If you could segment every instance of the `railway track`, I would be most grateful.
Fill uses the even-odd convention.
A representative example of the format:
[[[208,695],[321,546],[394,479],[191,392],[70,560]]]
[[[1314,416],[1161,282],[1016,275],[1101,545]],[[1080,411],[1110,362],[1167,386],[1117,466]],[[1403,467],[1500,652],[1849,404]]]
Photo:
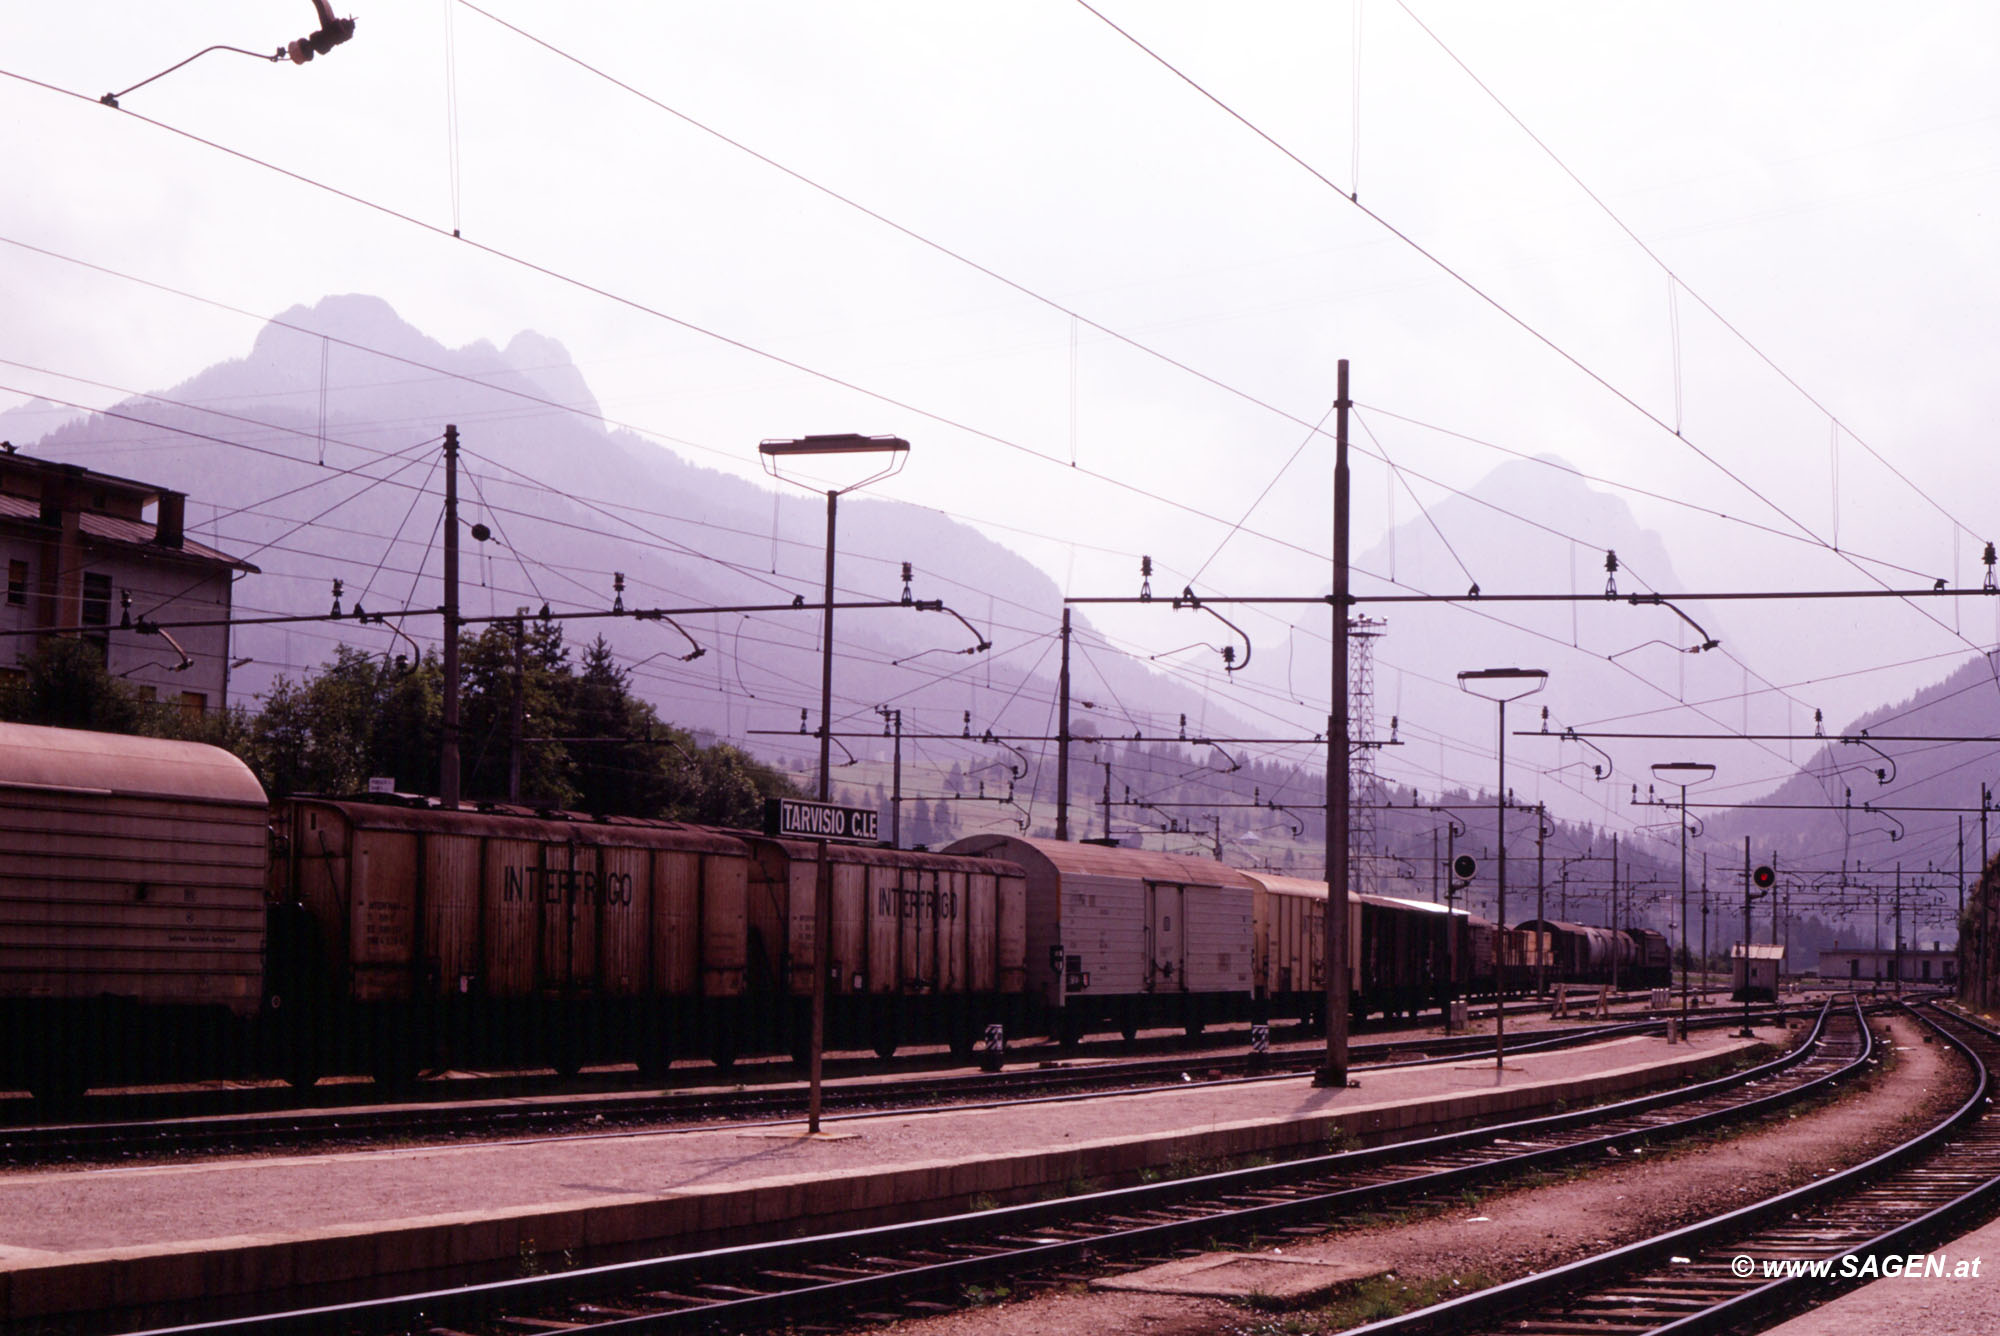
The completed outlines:
[[[1872,1276],[1869,1262],[1926,1252],[2000,1210],[2000,1107],[1994,1103],[1993,1081],[2000,1068],[2000,1032],[1944,1012],[1929,1024],[1976,1063],[1978,1075],[1973,1095],[1936,1127],[1857,1167],[1711,1220],[1359,1330],[1351,1336],[1407,1336],[1435,1332],[1567,1336],[1579,1332],[1672,1334],[1756,1332],[1783,1316],[1817,1305]]]
[[[531,1330],[648,1331],[762,1330],[787,1322],[908,1314],[951,1302],[968,1288],[1056,1275],[1116,1258],[1158,1259],[1222,1236],[1318,1234],[1330,1217],[1457,1193],[1476,1183],[1712,1127],[1789,1103],[1859,1071],[1873,1047],[1857,1008],[1821,1011],[1809,1043],[1773,1062],[1705,1084],[1606,1106],[1378,1148],[856,1232],[735,1247],[295,1313],[271,1313],[175,1330],[184,1336],[246,1333],[492,1333]]]
[[[637,1128],[794,1120],[806,1107],[805,1087],[790,1081],[780,1085],[577,1095],[566,1093],[457,1102],[225,1114],[196,1110],[169,1117],[0,1129],[0,1165],[23,1166],[236,1151],[299,1150],[393,1140],[621,1135]],[[1081,1062],[992,1073],[942,1072],[903,1079],[836,1083],[825,1088],[825,1106],[837,1117],[861,1117],[891,1109],[1073,1097],[1186,1085],[1191,1074],[1202,1082],[1271,1080],[1313,1069],[1323,1058],[1323,1050],[1308,1046],[1271,1052],[1259,1063],[1243,1052],[1201,1052],[1133,1061]],[[1491,1035],[1365,1042],[1351,1047],[1353,1062],[1361,1070],[1447,1061],[1493,1049]],[[1507,1045],[1508,1053],[1523,1053],[1660,1030],[1660,1021],[1633,1021],[1518,1032]],[[1742,1013],[1716,1011],[1702,1017],[1702,1026],[1736,1025]],[[1768,1022],[1775,1009],[1759,1007],[1755,1015]]]

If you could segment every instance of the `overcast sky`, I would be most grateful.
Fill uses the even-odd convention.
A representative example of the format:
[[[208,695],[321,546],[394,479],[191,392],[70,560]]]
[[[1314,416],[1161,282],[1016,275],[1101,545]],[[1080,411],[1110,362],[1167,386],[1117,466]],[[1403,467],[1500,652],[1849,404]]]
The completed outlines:
[[[1307,437],[1332,404],[1336,358],[1353,363],[1356,554],[1513,455],[1557,455],[1619,494],[1661,540],[1682,589],[1975,585],[1997,503],[1994,311],[2000,310],[2000,11],[1986,4],[1267,3],[670,3],[361,5],[355,39],[302,68],[215,52],[106,108],[96,102],[215,42],[267,52],[316,26],[308,0],[192,0],[173,6],[73,0],[0,19],[7,192],[0,194],[0,409],[36,394],[101,406],[245,352],[261,319],[334,292],[372,292],[448,345],[539,330],[570,351],[609,416],[715,467],[754,476],[758,439],[818,432],[900,433],[914,443],[909,469],[879,491],[989,523],[1075,595],[1136,593],[1138,553],[1157,559],[1156,589],[1316,595],[1328,586],[1331,441]],[[1741,692],[1751,671],[1827,704],[1830,724],[1936,680],[2000,632],[2000,607],[1882,604],[1732,609],[1737,659],[1676,662],[1674,690],[1713,698]],[[1476,578],[1486,592],[1539,592],[1503,552],[1590,545],[1530,492],[1511,503],[1542,530],[1492,516]],[[1451,638],[1463,613],[1399,607],[1379,659],[1392,682],[1405,644]],[[1186,628],[1141,613],[1101,619],[1142,647],[1182,643]],[[1513,662],[1545,660],[1557,695],[1571,654],[1525,638]],[[1783,769],[1765,753],[1736,764],[1739,794]],[[1560,714],[1585,722],[1603,713],[1572,694]],[[1285,627],[1252,615],[1267,644]]]

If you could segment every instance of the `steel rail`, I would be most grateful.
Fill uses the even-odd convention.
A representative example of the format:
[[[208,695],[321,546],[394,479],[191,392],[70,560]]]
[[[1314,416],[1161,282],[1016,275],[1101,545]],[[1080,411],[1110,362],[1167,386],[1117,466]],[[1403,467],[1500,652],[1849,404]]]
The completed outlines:
[[[746,1126],[793,1121],[806,1100],[803,1088],[791,1081],[760,1090],[643,1091],[578,1098],[562,1092],[528,1103],[516,1097],[465,1100],[431,1107],[284,1109],[258,1114],[232,1114],[200,1109],[165,1118],[0,1127],[0,1164],[12,1166],[128,1155],[136,1148],[153,1157],[196,1150],[293,1148],[412,1136],[492,1136],[499,1145],[512,1138],[584,1139],[656,1134],[678,1124],[692,1129],[728,1120]],[[1197,1052],[1166,1058],[976,1075],[934,1074],[875,1084],[854,1082],[828,1086],[830,1106],[849,1110],[834,1118],[860,1118],[899,1108],[949,1106],[963,1109],[1185,1088],[1187,1071],[1212,1073],[1197,1084],[1274,1080],[1315,1068],[1317,1050],[1301,1049],[1266,1054],[1261,1072],[1247,1052]],[[1451,1061],[1491,1045],[1483,1035],[1380,1041],[1355,1046],[1360,1070],[1383,1070]],[[1508,1053],[1544,1051],[1660,1029],[1664,1021],[1641,1020],[1525,1032]],[[1699,1022],[1708,1026],[1737,1024],[1742,1013],[1717,1013]],[[594,1118],[621,1124],[568,1133],[562,1129]],[[1755,1014],[1766,1019],[1787,1009],[1767,1006]]]
[[[1776,1222],[1790,1223],[1885,1183],[1903,1184],[1898,1175],[1923,1172],[1923,1159],[1955,1153],[1952,1138],[1985,1119],[1986,1181],[1948,1202],[1871,1237],[1849,1238],[1823,1250],[1828,1257],[1875,1251],[1878,1246],[1907,1247],[1920,1235],[1934,1241],[1936,1228],[2000,1201],[2000,1120],[1990,1115],[1993,1062],[1941,1027],[1932,1025],[1972,1063],[1976,1076],[1974,1093],[1935,1126],[1861,1164],[1790,1191],[1652,1238],[1354,1330],[1348,1336],[1412,1336],[1416,1333],[1494,1331],[1525,1332],[1594,1322],[1618,1322],[1620,1331],[1669,1333],[1680,1336],[1741,1329],[1777,1308],[1801,1302],[1818,1282],[1805,1276],[1756,1285],[1731,1273],[1721,1257],[1758,1256],[1758,1234]],[[1670,1321],[1644,1326],[1647,1290],[1666,1296],[1709,1295],[1696,1312],[1687,1312],[1685,1298],[1672,1302],[1681,1312]],[[1838,1276],[1826,1278],[1816,1301],[1830,1297]],[[1766,1244],[1764,1252],[1796,1251],[1796,1243]],[[1562,1315],[1537,1317],[1553,1307]],[[1616,1318],[1604,1310],[1617,1304]]]
[[[1689,1088],[1660,1092],[1611,1105],[1292,1162],[935,1219],[772,1243],[748,1244],[496,1283],[174,1328],[176,1336],[390,1330],[479,1320],[479,1315],[565,1309],[567,1317],[523,1320],[608,1333],[760,1328],[799,1316],[899,1302],[907,1296],[1081,1263],[1111,1253],[1157,1253],[1223,1233],[1293,1227],[1310,1220],[1316,1233],[1329,1213],[1455,1190],[1487,1178],[1699,1128],[1801,1098],[1859,1069],[1871,1052],[1865,1024],[1857,1023],[1859,1055],[1834,1067],[1827,1052],[1830,1004],[1822,1008],[1806,1044],[1775,1060]],[[1717,1100],[1733,1089],[1817,1066],[1829,1068],[1779,1091],[1702,1110],[1689,1119],[1661,1120],[1654,1115],[1668,1107]],[[713,1279],[717,1277],[779,1277],[788,1288],[766,1294]],[[1627,1124],[1617,1131],[1551,1143],[1548,1138],[1618,1120]],[[671,1311],[634,1313],[638,1302],[673,1305]]]

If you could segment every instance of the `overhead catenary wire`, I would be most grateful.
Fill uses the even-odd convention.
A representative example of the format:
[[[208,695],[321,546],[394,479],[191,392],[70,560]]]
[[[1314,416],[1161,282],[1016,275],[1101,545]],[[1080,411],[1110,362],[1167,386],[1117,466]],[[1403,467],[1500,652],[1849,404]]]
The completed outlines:
[[[1675,430],[1654,412],[1503,303],[1385,217],[1349,196],[1317,169],[1166,58],[1084,0],[1076,0],[1079,5],[1190,88],[1354,207],[1522,332],[1640,416],[1656,426],[1800,532],[1843,559],[1869,579],[1880,579],[1830,545],[1810,527],[1717,457],[1683,433]],[[1920,609],[1921,614],[1947,632],[1964,639],[1932,614]],[[1995,669],[1994,682],[2000,687],[2000,668]]]

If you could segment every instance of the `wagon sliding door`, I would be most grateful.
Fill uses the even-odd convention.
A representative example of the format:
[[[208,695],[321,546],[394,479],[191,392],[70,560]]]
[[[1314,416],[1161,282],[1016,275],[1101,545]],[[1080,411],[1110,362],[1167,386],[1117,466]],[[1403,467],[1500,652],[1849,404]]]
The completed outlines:
[[[1184,911],[1186,889],[1178,885],[1148,882],[1145,888],[1146,957],[1147,965],[1144,987],[1149,993],[1186,992],[1186,921]]]

